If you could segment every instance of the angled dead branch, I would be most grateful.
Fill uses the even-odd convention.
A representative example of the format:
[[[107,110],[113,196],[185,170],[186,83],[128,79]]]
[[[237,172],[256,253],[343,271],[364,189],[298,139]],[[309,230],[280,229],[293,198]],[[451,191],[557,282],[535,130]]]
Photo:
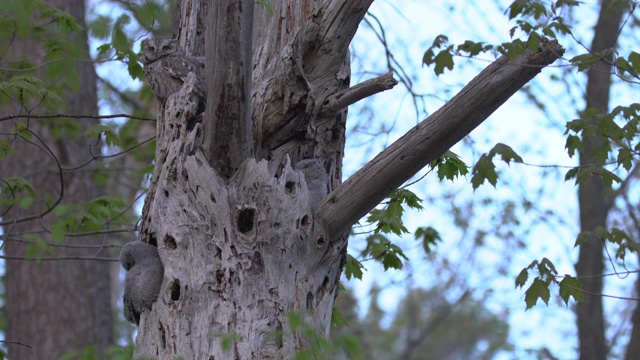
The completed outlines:
[[[510,97],[535,76],[546,66],[552,63],[564,53],[562,46],[556,41],[542,43],[542,48],[538,51],[512,61],[503,56],[487,67],[456,95],[440,109],[423,121],[378,155],[326,197],[318,206],[317,215],[324,220],[332,238],[346,231],[391,193],[430,162],[436,159],[479,125]]]

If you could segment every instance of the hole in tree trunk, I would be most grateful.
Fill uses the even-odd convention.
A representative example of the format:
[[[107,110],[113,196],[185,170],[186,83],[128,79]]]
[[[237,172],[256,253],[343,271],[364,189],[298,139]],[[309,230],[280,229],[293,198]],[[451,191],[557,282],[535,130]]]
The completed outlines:
[[[317,246],[320,247],[324,246],[325,244],[325,238],[323,236],[319,236],[316,241]]]
[[[173,250],[177,248],[177,245],[175,240],[172,236],[167,234],[165,237],[164,242],[165,246],[169,249]]]
[[[310,224],[309,217],[310,216],[306,215],[302,217],[301,221],[301,225],[306,228],[309,227]]]
[[[176,278],[171,285],[170,290],[170,292],[171,300],[175,302],[179,300],[181,295],[181,290],[180,281]]]
[[[154,246],[157,247],[157,240],[155,236],[156,235],[152,233],[152,235],[151,233],[148,239],[148,242],[149,244]]]
[[[254,225],[254,221],[256,210],[254,209],[243,209],[238,213],[237,218],[237,227],[240,232],[244,234],[248,233],[253,229]]]
[[[297,186],[296,188],[296,183],[291,181],[287,181],[285,185],[285,191],[287,194],[294,195],[296,192]]]
[[[307,295],[306,304],[307,310],[312,310],[313,306],[313,299],[314,297],[312,293],[310,292],[309,291]]]
[[[161,322],[159,325],[161,336],[161,345],[162,349],[165,349],[166,347],[166,336],[164,327],[163,326]]]

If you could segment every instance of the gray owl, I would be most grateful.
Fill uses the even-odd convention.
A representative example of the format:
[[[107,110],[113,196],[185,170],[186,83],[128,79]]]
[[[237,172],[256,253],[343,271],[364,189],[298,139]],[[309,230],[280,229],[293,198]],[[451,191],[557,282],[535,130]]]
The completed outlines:
[[[196,83],[195,90],[196,94],[201,98],[203,102],[206,101],[206,90],[204,65],[205,63],[204,58],[192,57],[187,57],[176,39],[167,39],[160,38],[145,40],[140,60],[144,66],[144,72],[151,88],[156,97],[161,101],[165,101],[170,95],[178,92],[181,88],[189,72],[195,72],[198,79]]]
[[[124,296],[123,294],[124,315],[127,320],[138,325],[140,320],[141,313],[145,310],[150,310],[153,303],[157,300],[164,274],[164,269],[156,247],[147,243],[136,241],[126,244],[122,249],[120,255],[120,261],[123,267],[127,272],[125,279]]]

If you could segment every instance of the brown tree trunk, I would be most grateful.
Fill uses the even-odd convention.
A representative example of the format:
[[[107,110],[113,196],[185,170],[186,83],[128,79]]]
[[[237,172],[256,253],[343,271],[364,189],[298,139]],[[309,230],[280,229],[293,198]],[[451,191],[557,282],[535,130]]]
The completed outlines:
[[[336,1],[286,0],[270,2],[273,14],[260,4],[255,5],[252,65],[242,61],[242,51],[219,58],[207,58],[208,105],[218,104],[201,115],[190,98],[196,74],[190,74],[181,91],[160,104],[157,134],[156,165],[143,211],[141,240],[157,245],[164,267],[164,277],[159,296],[151,311],[142,313],[134,355],[165,359],[263,359],[293,358],[299,350],[318,345],[307,329],[288,326],[291,313],[305,314],[305,323],[318,337],[327,337],[346,248],[347,225],[315,211],[317,206],[327,205],[324,212],[342,201],[326,194],[340,191],[347,105],[390,86],[386,78],[349,88],[350,72],[348,46],[372,0]],[[514,64],[503,58],[481,75],[453,104],[476,102],[484,109],[471,116],[474,107],[446,108],[432,121],[426,120],[387,156],[376,162],[381,164],[402,156],[406,175],[440,156],[465,131],[471,131],[514,92],[564,52],[556,42]],[[203,134],[219,138],[220,122],[211,130],[212,121],[243,121],[245,112],[217,108],[226,105],[240,108],[247,104],[227,103],[224,87],[214,86],[228,75],[242,82],[243,66],[253,67],[251,100],[252,127],[244,135],[236,132],[247,124],[232,129],[236,141],[250,141],[256,159],[247,157],[246,142],[211,151],[217,142],[204,140],[202,149],[197,138]],[[187,54],[200,55],[204,52],[202,33],[217,33],[215,42],[206,41],[207,46],[240,46],[224,39],[239,39],[238,34],[223,35],[234,29],[217,29],[207,32],[202,27],[208,17],[235,17],[240,8],[227,6],[224,13],[205,14],[213,4],[187,0],[178,3],[179,25],[176,35]],[[389,195],[399,178],[391,185],[380,181],[364,182],[360,190],[373,199]],[[404,155],[413,141],[426,142],[433,153]],[[437,136],[418,139],[424,132],[426,122]],[[366,205],[344,216],[357,220],[357,212],[370,210]],[[212,166],[218,159],[232,159],[222,166]],[[449,121],[459,125],[467,118],[466,126],[451,128]],[[235,152],[215,158],[217,150]],[[242,99],[239,86],[233,99]],[[226,120],[215,117],[222,113],[229,114]],[[231,72],[211,71],[214,66]],[[249,132],[253,132],[253,138],[245,140]],[[378,204],[370,199],[362,204]]]
[[[585,294],[585,301],[577,304],[577,321],[580,359],[607,359],[608,347],[605,337],[605,329],[602,296],[603,283],[602,276],[604,268],[603,257],[603,241],[595,236],[591,236],[580,247],[579,259],[576,265],[576,272],[582,283]],[[579,185],[578,193],[581,231],[592,231],[598,227],[606,227],[606,221],[611,200],[604,185],[598,176],[590,176],[587,180]],[[602,0],[600,14],[595,30],[591,51],[595,53],[615,48],[623,11],[620,2],[613,0]],[[586,96],[586,109],[594,108],[603,113],[608,112],[612,68],[611,64],[612,56],[610,55],[597,62],[589,69]],[[583,140],[584,150],[580,155],[580,167],[598,166],[593,152],[603,143],[600,137],[585,136]]]
[[[636,307],[633,313],[631,321],[632,329],[631,336],[627,346],[625,360],[637,360],[640,356],[640,305],[636,305]],[[640,279],[636,279],[635,289],[636,297],[640,292]]]
[[[49,230],[54,218],[51,212],[43,218],[4,226],[6,265],[6,305],[8,322],[5,340],[30,345],[8,344],[9,356],[13,359],[56,359],[66,353],[94,345],[100,350],[113,343],[113,315],[110,297],[109,266],[107,262],[91,260],[50,260],[38,262],[23,260],[28,243],[21,242],[18,233]],[[41,212],[61,195],[61,181],[65,181],[63,203],[80,204],[101,195],[103,191],[93,182],[91,171],[64,172],[60,176],[60,170],[44,148],[48,148],[63,166],[78,166],[89,158],[89,142],[80,136],[55,137],[52,132],[55,125],[47,120],[30,120],[28,128],[40,138],[32,138],[30,143],[19,138],[12,145],[17,153],[0,162],[0,172],[3,178],[21,175],[33,184],[40,198],[29,210],[18,210],[18,206],[3,216],[3,221],[8,222]],[[74,68],[62,75],[70,77],[76,72],[79,79],[79,91],[67,91],[62,97],[66,104],[65,111],[74,114],[97,114],[96,77],[92,62],[74,62]],[[37,39],[17,39],[11,45],[10,52],[4,60],[17,60],[23,58],[43,60],[44,49]],[[84,29],[85,0],[49,0],[50,4],[73,15]],[[56,248],[56,255],[63,258],[76,258],[109,257],[100,247],[88,248]],[[98,245],[105,242],[105,238],[89,237],[67,237],[64,245]],[[85,55],[88,60],[88,46],[86,32],[77,34],[72,40],[81,42]],[[5,134],[14,131],[17,121],[0,122],[0,127]],[[98,122],[91,119],[82,119],[78,122],[82,130]],[[21,109],[16,106],[7,113],[18,113]],[[42,238],[50,243],[52,238],[45,233]]]

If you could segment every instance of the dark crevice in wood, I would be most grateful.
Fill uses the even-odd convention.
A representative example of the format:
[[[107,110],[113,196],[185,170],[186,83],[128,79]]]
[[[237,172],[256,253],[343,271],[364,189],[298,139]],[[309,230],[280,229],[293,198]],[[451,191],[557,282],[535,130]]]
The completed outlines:
[[[172,283],[170,289],[170,296],[171,300],[175,302],[180,300],[181,294],[181,287],[179,279],[175,279]]]
[[[164,241],[165,247],[171,250],[175,250],[177,247],[176,241],[174,237],[170,235],[167,234],[165,237]]]
[[[237,228],[241,233],[246,234],[253,230],[255,218],[256,210],[254,209],[247,208],[240,211],[237,216]]]

